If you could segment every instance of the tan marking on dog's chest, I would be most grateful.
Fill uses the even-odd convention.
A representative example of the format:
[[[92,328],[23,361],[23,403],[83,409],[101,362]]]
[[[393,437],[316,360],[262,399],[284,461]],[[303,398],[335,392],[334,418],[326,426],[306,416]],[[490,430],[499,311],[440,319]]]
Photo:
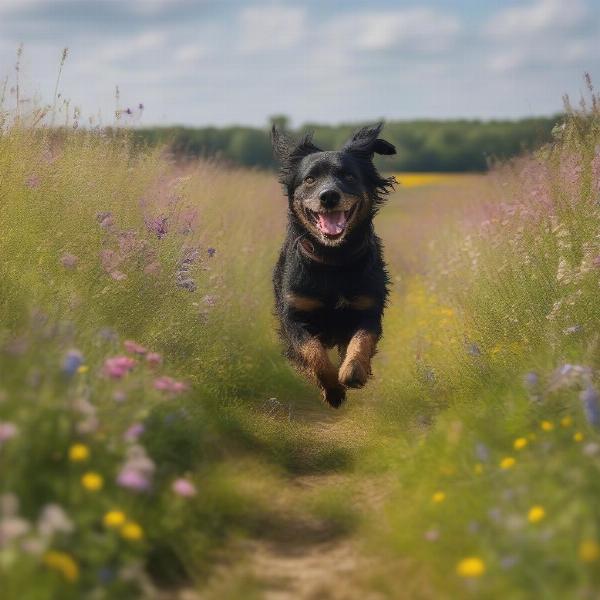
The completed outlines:
[[[309,312],[323,307],[324,303],[318,299],[307,296],[298,295],[290,293],[291,294],[286,294],[285,299],[289,306],[299,311],[305,312]]]

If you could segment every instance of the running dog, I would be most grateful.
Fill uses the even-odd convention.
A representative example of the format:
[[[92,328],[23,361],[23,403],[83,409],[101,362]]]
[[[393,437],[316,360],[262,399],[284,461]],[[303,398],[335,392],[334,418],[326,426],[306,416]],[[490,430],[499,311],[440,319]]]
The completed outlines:
[[[371,375],[371,360],[382,332],[381,322],[388,293],[388,277],[383,257],[381,241],[374,232],[373,219],[385,197],[393,188],[395,179],[381,177],[373,163],[374,154],[390,155],[396,152],[393,145],[379,137],[383,123],[357,130],[339,151],[324,151],[314,145],[310,133],[295,143],[273,126],[272,139],[274,153],[280,164],[280,179],[288,198],[288,220],[287,233],[273,276],[276,310],[280,325],[280,334],[288,359],[317,383],[326,402],[336,409],[344,402],[347,388],[361,388]],[[342,360],[339,369],[332,364],[326,349],[336,347]]]

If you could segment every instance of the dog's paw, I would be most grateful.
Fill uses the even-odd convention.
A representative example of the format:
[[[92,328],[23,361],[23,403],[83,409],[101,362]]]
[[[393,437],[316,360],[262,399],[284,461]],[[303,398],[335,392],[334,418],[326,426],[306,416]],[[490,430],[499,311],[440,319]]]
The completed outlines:
[[[344,361],[339,370],[339,382],[343,385],[349,388],[361,388],[366,384],[370,374],[370,370],[362,362],[355,360],[348,361]]]
[[[322,391],[324,400],[331,406],[338,409],[345,400],[346,396],[346,392],[344,386],[337,386],[335,387],[326,388]]]

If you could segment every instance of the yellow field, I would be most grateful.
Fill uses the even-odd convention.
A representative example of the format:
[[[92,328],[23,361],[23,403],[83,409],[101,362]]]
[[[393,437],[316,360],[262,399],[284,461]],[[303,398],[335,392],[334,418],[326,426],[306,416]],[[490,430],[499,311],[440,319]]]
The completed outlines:
[[[395,173],[394,176],[399,184],[405,188],[438,185],[446,185],[461,182],[472,174],[466,173],[447,173],[425,172],[404,172],[400,173]]]

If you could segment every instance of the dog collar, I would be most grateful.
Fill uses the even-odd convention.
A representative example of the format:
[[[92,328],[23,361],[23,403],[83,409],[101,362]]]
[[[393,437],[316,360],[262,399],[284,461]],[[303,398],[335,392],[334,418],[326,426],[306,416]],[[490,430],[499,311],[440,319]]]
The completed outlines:
[[[351,263],[362,257],[368,248],[369,244],[368,240],[363,241],[360,246],[348,255],[343,257],[337,258],[321,255],[316,252],[315,246],[311,240],[304,238],[298,239],[298,247],[302,255],[311,260],[324,265],[331,266],[343,266]]]

